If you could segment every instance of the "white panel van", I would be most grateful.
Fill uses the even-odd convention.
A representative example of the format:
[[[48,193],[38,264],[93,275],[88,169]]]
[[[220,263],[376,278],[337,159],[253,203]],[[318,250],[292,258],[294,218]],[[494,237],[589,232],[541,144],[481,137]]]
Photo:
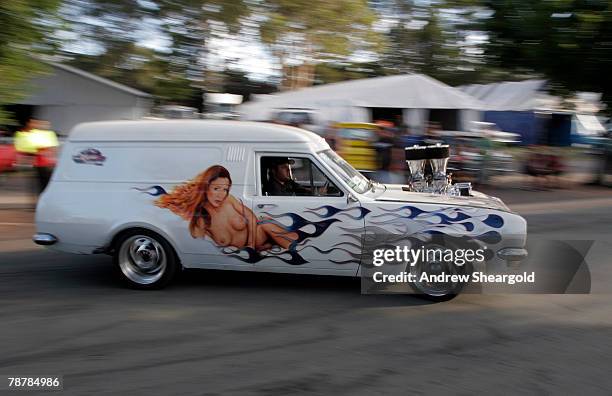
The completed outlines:
[[[301,129],[273,124],[230,121],[177,120],[172,121],[124,121],[81,124],[73,130],[64,146],[50,184],[41,196],[37,205],[35,242],[60,251],[84,254],[112,253],[117,274],[128,286],[146,289],[163,287],[183,268],[199,268],[353,276],[359,276],[364,257],[364,235],[371,233],[402,233],[411,237],[430,236],[435,232],[461,229],[466,236],[498,235],[489,245],[498,259],[511,250],[514,260],[524,252],[526,222],[497,199],[477,192],[468,197],[411,192],[402,187],[372,183],[330,149],[325,140],[313,133]],[[425,294],[446,295],[456,290],[429,290],[422,284],[419,290]]]

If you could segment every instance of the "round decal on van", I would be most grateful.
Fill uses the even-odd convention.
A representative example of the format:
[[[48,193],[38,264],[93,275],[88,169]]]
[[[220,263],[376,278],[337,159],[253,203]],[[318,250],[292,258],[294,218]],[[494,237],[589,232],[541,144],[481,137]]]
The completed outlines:
[[[73,162],[80,164],[89,164],[98,166],[102,166],[106,159],[106,158],[98,149],[92,148],[88,148],[83,150],[72,156]]]

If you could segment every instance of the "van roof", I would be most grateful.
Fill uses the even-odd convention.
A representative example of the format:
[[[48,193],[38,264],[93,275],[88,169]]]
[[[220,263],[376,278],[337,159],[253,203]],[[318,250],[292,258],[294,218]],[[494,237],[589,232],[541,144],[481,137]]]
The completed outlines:
[[[83,123],[76,126],[70,134],[68,140],[72,142],[101,141],[142,141],[146,142],[159,141],[199,141],[240,142],[295,142],[320,144],[323,139],[319,136],[306,130],[294,127],[269,123],[240,121],[212,120],[143,120],[139,121],[114,121]]]

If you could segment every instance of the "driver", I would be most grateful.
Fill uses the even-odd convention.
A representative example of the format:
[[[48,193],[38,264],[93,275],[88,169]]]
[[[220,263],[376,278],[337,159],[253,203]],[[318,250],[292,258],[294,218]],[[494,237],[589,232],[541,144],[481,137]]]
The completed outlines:
[[[267,193],[271,196],[284,196],[307,195],[312,195],[310,189],[301,186],[293,180],[291,169],[291,165],[294,165],[294,160],[286,157],[272,157],[267,159],[267,167],[269,171],[269,176],[266,187]]]

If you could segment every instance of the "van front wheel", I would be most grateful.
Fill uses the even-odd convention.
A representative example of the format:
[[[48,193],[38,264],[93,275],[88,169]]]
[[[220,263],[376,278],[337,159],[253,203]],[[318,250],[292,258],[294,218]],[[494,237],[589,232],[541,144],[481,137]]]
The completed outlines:
[[[139,289],[156,289],[163,288],[174,278],[180,267],[176,254],[170,244],[162,237],[152,232],[143,229],[128,231],[116,240],[114,258],[115,269],[121,281],[129,287]]]

